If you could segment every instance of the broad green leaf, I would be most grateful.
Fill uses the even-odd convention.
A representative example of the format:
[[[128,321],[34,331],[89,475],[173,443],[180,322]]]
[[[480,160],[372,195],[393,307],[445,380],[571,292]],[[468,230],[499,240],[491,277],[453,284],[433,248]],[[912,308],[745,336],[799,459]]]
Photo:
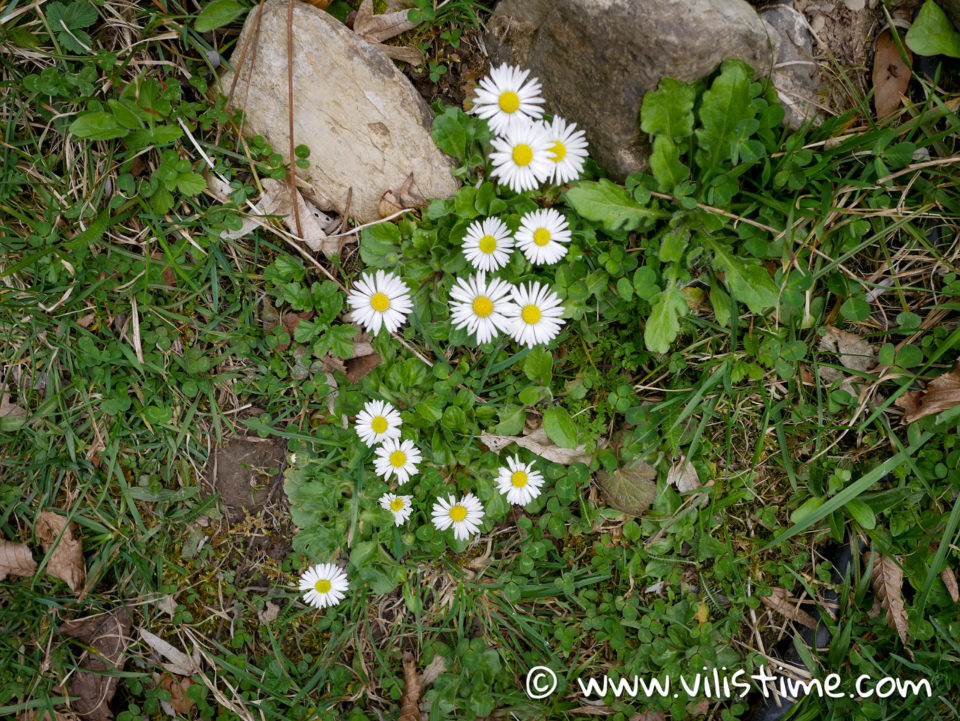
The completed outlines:
[[[607,230],[616,230],[622,228],[626,230],[636,230],[650,225],[654,219],[664,217],[664,212],[646,207],[634,199],[625,188],[606,179],[595,182],[583,181],[570,188],[566,193],[566,197],[571,206],[583,217],[589,220],[602,223]]]
[[[360,255],[365,265],[377,268],[391,268],[395,267],[399,259],[401,235],[398,226],[393,223],[380,223],[364,229],[361,234]]]
[[[732,303],[729,295],[717,284],[712,284],[709,296],[714,312],[715,317],[719,325],[727,328],[730,324],[732,313]]]
[[[446,107],[443,113],[435,117],[432,128],[432,135],[441,151],[463,161],[466,153],[467,137],[460,117],[463,113],[457,107]]]
[[[567,411],[561,407],[554,406],[546,410],[543,415],[543,428],[550,440],[561,447],[573,449],[577,448],[577,428]]]
[[[95,140],[108,140],[126,136],[130,131],[120,123],[112,113],[101,111],[92,111],[80,115],[69,125],[69,131],[80,138]]]
[[[182,131],[178,126],[168,125],[160,125],[153,128],[135,130],[125,138],[125,143],[132,148],[142,148],[156,144],[166,144],[174,141],[178,139],[182,136]]]
[[[696,157],[697,164],[704,169],[713,168],[730,159],[732,144],[737,138],[736,129],[739,123],[754,116],[755,110],[750,91],[750,86],[753,72],[749,65],[738,59],[730,59],[723,62],[720,74],[703,94],[699,111],[700,127],[695,131],[699,145]]]
[[[679,160],[679,151],[673,140],[666,136],[657,136],[654,141],[651,155],[649,160],[652,173],[657,180],[661,191],[669,192],[679,183],[686,179],[690,173],[689,168]]]
[[[872,509],[865,503],[857,499],[852,499],[846,503],[845,507],[860,526],[867,530],[871,530],[875,528],[876,524],[876,518]]]
[[[542,348],[535,348],[525,357],[523,365],[523,370],[528,379],[545,386],[549,385],[552,375],[553,358],[551,353]]]
[[[765,309],[776,306],[778,299],[778,288],[765,268],[761,265],[759,260],[745,258],[734,255],[723,245],[705,237],[702,242],[713,254],[713,264],[716,271],[724,273],[724,282],[727,288],[736,299],[745,303],[752,313],[760,314]]]
[[[644,339],[646,347],[653,352],[666,353],[669,349],[670,344],[676,337],[679,331],[679,317],[687,313],[688,306],[682,292],[675,287],[671,286],[651,300],[652,309],[644,327]]]
[[[692,85],[665,76],[660,82],[656,90],[648,92],[644,97],[641,109],[641,129],[649,135],[676,138],[688,137],[693,131],[694,114],[693,110],[696,92]]]
[[[177,180],[177,188],[186,195],[196,195],[202,192],[206,189],[206,182],[202,175],[191,171],[186,173],[179,174]]]
[[[197,32],[204,33],[230,23],[240,15],[247,8],[235,0],[214,0],[205,7],[196,18],[195,27]]]
[[[927,0],[922,7],[905,37],[906,45],[914,52],[923,56],[928,56],[941,54],[960,59],[960,34],[954,28],[948,16],[933,0]]]
[[[526,417],[526,412],[523,406],[513,404],[509,404],[498,409],[498,414],[500,421],[494,428],[494,432],[501,435],[511,436],[518,435],[523,429]]]
[[[790,516],[791,523],[800,524],[824,504],[825,499],[815,496],[808,499],[798,508]]]

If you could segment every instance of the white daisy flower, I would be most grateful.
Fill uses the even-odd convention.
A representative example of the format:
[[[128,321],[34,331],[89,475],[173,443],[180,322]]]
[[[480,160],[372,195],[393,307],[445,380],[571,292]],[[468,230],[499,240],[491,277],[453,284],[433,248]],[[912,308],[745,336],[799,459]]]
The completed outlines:
[[[506,265],[514,245],[514,241],[509,229],[500,219],[493,217],[475,221],[468,226],[462,245],[462,249],[465,257],[475,268],[485,271],[494,271]]]
[[[536,282],[526,285],[514,286],[512,293],[515,310],[508,314],[509,325],[507,331],[515,341],[530,347],[540,344],[545,344],[557,336],[564,322],[562,318],[564,307],[559,297],[549,287]]]
[[[492,151],[489,156],[493,165],[491,176],[498,179],[500,185],[507,185],[516,192],[536,189],[544,181],[550,177],[554,169],[554,162],[551,158],[552,141],[540,123],[531,122],[526,124],[519,124],[512,128],[506,137],[491,139]]]
[[[584,131],[576,129],[576,123],[567,123],[563,118],[555,116],[550,124],[541,120],[541,124],[551,143],[550,152],[552,182],[556,184],[562,184],[578,179],[582,173],[587,155],[587,144]]]
[[[540,472],[532,468],[532,463],[524,464],[517,455],[507,459],[507,466],[500,469],[496,482],[500,492],[506,494],[508,503],[524,506],[540,495],[541,490],[544,480]]]
[[[451,291],[451,318],[455,328],[465,328],[475,336],[478,344],[490,341],[500,333],[505,331],[508,324],[505,314],[512,311],[510,297],[512,286],[504,280],[492,279],[487,283],[484,270],[466,279],[458,278]]]
[[[454,496],[450,495],[447,500],[438,498],[433,507],[432,515],[434,526],[443,532],[453,526],[455,539],[465,540],[479,531],[479,526],[483,519],[483,507],[478,498],[471,493],[468,493],[458,500]]]
[[[571,234],[567,220],[560,212],[551,208],[532,211],[524,215],[515,237],[517,246],[534,265],[549,265],[555,263],[566,255],[567,251],[565,244],[571,240]]]
[[[401,431],[401,415],[390,403],[377,400],[370,400],[364,406],[363,410],[357,415],[355,423],[355,430],[365,445],[369,447],[376,445],[389,438],[399,438]]]
[[[386,493],[380,498],[379,502],[382,508],[391,512],[397,526],[402,525],[410,516],[412,512],[412,496],[406,495],[397,495],[390,493]]]
[[[542,114],[540,106],[545,100],[540,96],[541,84],[536,78],[527,79],[529,71],[502,63],[481,80],[477,89],[472,112],[482,118],[486,118],[492,131],[498,135],[503,135],[514,125],[519,122],[526,122],[540,118]]]
[[[378,269],[374,275],[365,272],[348,295],[348,303],[353,310],[350,320],[361,323],[365,330],[373,334],[378,333],[382,325],[391,333],[397,330],[405,321],[412,307],[409,289],[397,275]]]
[[[301,575],[299,583],[299,590],[304,593],[305,602],[319,609],[329,606],[337,605],[344,597],[349,585],[346,573],[333,564],[319,564],[309,568]]]
[[[391,475],[395,475],[399,484],[405,484],[417,471],[417,465],[422,459],[420,452],[410,440],[387,439],[376,449],[375,470],[378,475],[385,479],[389,479]]]

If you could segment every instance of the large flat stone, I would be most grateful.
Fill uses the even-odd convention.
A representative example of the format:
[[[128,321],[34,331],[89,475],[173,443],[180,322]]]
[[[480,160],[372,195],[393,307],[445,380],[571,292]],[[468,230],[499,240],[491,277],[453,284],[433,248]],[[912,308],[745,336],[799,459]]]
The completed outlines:
[[[502,0],[488,23],[487,48],[495,62],[509,62],[528,69],[542,81],[547,110],[577,123],[586,133],[592,157],[617,179],[646,168],[647,142],[639,130],[639,112],[643,96],[665,76],[692,82],[714,71],[725,58],[740,57],[765,76],[774,62],[769,32],[755,11],[744,0]]]
[[[378,202],[385,191],[399,188],[410,173],[414,173],[414,190],[426,199],[450,196],[459,186],[451,174],[452,161],[437,148],[430,134],[433,113],[408,80],[382,51],[370,45],[326,12],[302,2],[293,3],[294,142],[310,147],[310,168],[296,172],[309,183],[302,192],[324,210],[345,211],[348,191],[353,189],[348,213],[362,223],[379,219]],[[233,103],[245,111],[244,133],[263,136],[289,163],[288,104],[287,0],[268,0],[262,6],[259,31],[256,6],[249,14],[230,64],[240,68]],[[223,91],[228,92],[235,75],[228,71],[221,80]],[[240,56],[251,37],[245,57]]]

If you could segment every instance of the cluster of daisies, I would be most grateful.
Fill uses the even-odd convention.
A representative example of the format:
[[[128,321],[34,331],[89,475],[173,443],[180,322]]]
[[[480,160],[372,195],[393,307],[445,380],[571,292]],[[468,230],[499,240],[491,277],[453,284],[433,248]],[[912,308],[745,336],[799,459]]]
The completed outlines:
[[[375,472],[386,481],[395,478],[398,486],[405,485],[415,473],[422,458],[420,452],[410,440],[401,440],[401,417],[399,411],[386,401],[370,400],[357,416],[354,427],[363,444],[375,448]],[[456,540],[466,540],[478,532],[484,516],[484,506],[474,494],[467,493],[458,498],[453,494],[435,499],[431,514],[433,525],[440,531],[452,530]],[[307,569],[300,578],[299,587],[307,603],[317,608],[336,605],[344,598],[349,582],[345,572],[335,564],[317,564]],[[516,456],[507,459],[506,466],[500,468],[496,480],[498,490],[505,495],[508,503],[524,506],[539,496],[544,480],[542,474]],[[379,499],[380,506],[391,513],[396,526],[403,525],[413,513],[412,496],[388,492]]]
[[[560,298],[546,285],[534,282],[516,287],[499,279],[487,279],[486,273],[497,271],[507,264],[515,246],[534,265],[552,265],[565,256],[571,236],[567,219],[555,209],[538,209],[524,215],[515,235],[500,218],[491,217],[475,221],[467,229],[462,248],[465,258],[479,271],[470,277],[457,279],[451,293],[450,302],[454,326],[472,333],[478,343],[488,342],[503,332],[527,347],[549,343],[561,330],[563,306]],[[549,123],[542,120],[540,82],[525,70],[505,64],[493,69],[480,83],[472,112],[485,119],[496,136],[492,141],[492,176],[516,192],[536,189],[544,182],[564,183],[578,178],[585,162],[587,145],[584,133],[558,116]]]
[[[519,249],[533,265],[553,265],[566,255],[571,236],[566,218],[554,209],[539,209],[525,214],[515,235],[499,217],[481,219],[468,226],[462,251],[477,273],[455,281],[450,298],[452,323],[476,336],[477,343],[485,343],[504,333],[527,347],[549,343],[562,329],[563,302],[547,285],[536,282],[516,286],[486,275],[505,267],[514,248]],[[491,142],[492,177],[517,193],[537,189],[544,182],[567,183],[580,177],[588,153],[584,133],[558,116],[550,122],[542,120],[541,84],[524,69],[502,64],[480,82],[472,112],[486,120],[496,137]],[[386,481],[396,480],[397,490],[414,476],[423,457],[411,440],[401,440],[401,415],[391,404],[372,399],[357,416],[354,428],[365,445],[375,448],[374,471]],[[409,289],[396,273],[379,270],[362,274],[347,297],[352,319],[374,335],[384,328],[391,333],[400,329],[413,307]],[[467,540],[479,531],[485,508],[473,493],[457,497],[453,494],[435,499],[431,514],[434,526],[441,531],[453,530],[456,540]],[[299,587],[307,603],[318,608],[336,605],[344,598],[350,584],[344,571],[332,563],[312,565],[300,578]],[[543,476],[515,455],[498,471],[496,486],[510,504],[525,505],[540,495]],[[380,506],[391,513],[396,526],[404,525],[413,513],[412,496],[388,491],[379,500]]]

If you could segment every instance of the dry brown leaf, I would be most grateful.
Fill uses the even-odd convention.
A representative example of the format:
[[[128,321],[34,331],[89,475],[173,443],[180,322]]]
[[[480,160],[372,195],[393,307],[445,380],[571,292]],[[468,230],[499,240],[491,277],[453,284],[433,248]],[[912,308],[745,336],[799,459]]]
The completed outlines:
[[[818,622],[812,616],[799,608],[799,601],[783,588],[773,587],[770,596],[760,597],[761,602],[769,608],[790,620],[811,629],[816,630]]]
[[[414,173],[411,172],[397,191],[387,190],[381,198],[378,209],[381,219],[394,215],[404,209],[426,207],[428,201],[418,192],[414,188]]]
[[[381,219],[387,218],[400,212],[403,208],[396,194],[391,190],[387,190],[381,197],[378,206],[378,214]]]
[[[849,369],[866,372],[873,368],[875,364],[876,349],[868,342],[859,336],[839,329],[829,325],[817,344],[820,350],[836,354],[841,365]]]
[[[339,239],[328,236],[324,229],[330,218],[302,196],[298,190],[295,195],[299,213],[302,234],[298,233],[296,218],[290,198],[290,190],[288,185],[272,179],[263,180],[264,193],[260,205],[265,215],[282,215],[289,231],[300,238],[313,252],[322,252],[328,257],[339,252]]]
[[[70,696],[79,697],[70,703],[70,708],[86,721],[110,721],[113,716],[109,703],[115,693],[119,679],[117,675],[105,675],[104,672],[116,672],[122,670],[125,650],[130,641],[129,634],[131,626],[130,614],[124,606],[107,613],[67,622],[61,625],[60,630],[64,633],[78,639],[87,647],[78,661],[79,671],[73,675],[69,691]]]
[[[908,618],[902,595],[903,573],[898,559],[890,558],[872,551],[873,563],[872,584],[883,608],[887,611],[886,620],[889,625],[896,630],[903,645],[907,646],[908,624]]]
[[[688,461],[684,458],[682,458],[672,465],[668,472],[666,482],[671,485],[675,486],[679,492],[686,493],[697,490],[702,487],[698,474],[693,464]]]
[[[363,0],[357,11],[353,25],[353,31],[369,43],[379,44],[417,26],[418,23],[411,23],[408,18],[409,12],[405,10],[374,15],[373,8],[373,0]]]
[[[633,714],[628,721],[665,721],[666,718],[664,712],[660,711],[651,710],[649,711],[640,712]]]
[[[596,480],[612,506],[631,515],[639,515],[648,509],[656,499],[656,470],[647,463],[637,460],[624,467],[611,472],[603,471],[597,473]]]
[[[369,354],[355,357],[345,361],[346,374],[348,381],[352,384],[357,383],[361,380],[382,362],[382,358],[374,351]]]
[[[194,683],[188,678],[179,678],[169,674],[165,674],[158,684],[159,688],[168,690],[170,694],[169,701],[161,702],[161,705],[167,705],[163,708],[170,716],[174,716],[178,714],[188,714],[193,706],[193,702],[186,693],[187,689]]]
[[[701,601],[698,605],[695,617],[700,627],[709,621],[709,607],[707,603]]]
[[[901,97],[907,90],[911,76],[910,65],[904,63],[896,43],[892,37],[890,29],[885,29],[877,38],[873,72],[874,100],[877,118],[881,119],[896,111],[901,102]],[[905,47],[908,63],[912,63],[912,53]]]
[[[270,601],[265,604],[264,608],[258,611],[258,618],[261,624],[265,625],[271,623],[277,619],[280,611],[280,606]]]
[[[548,460],[566,465],[578,462],[589,463],[590,458],[585,452],[585,445],[581,445],[574,449],[563,448],[555,445],[547,436],[543,429],[539,428],[523,436],[508,436],[483,433],[480,437],[481,442],[498,455],[501,450],[513,442]]]
[[[0,582],[8,576],[32,576],[36,570],[36,563],[33,558],[31,550],[26,544],[11,542],[0,538]]]
[[[38,516],[35,532],[49,558],[45,569],[47,573],[64,581],[75,592],[82,588],[86,577],[81,539],[75,534],[76,526],[73,522],[68,525],[66,517],[50,511],[42,511]]]
[[[420,50],[411,46],[398,46],[379,44],[374,43],[373,45],[381,50],[392,59],[400,61],[415,66],[423,64],[424,57]]]
[[[439,676],[446,671],[446,663],[444,657],[438,654],[432,660],[423,671],[420,675],[420,682],[421,690],[425,689],[434,683]]]
[[[168,661],[161,664],[166,671],[183,676],[190,676],[198,672],[198,663],[187,654],[142,627],[139,631],[140,638],[155,651]]]
[[[412,654],[408,651],[403,654],[402,658],[404,681],[404,691],[401,701],[401,708],[398,721],[420,721],[419,701],[421,693],[421,688],[416,668],[416,663]]]
[[[924,391],[909,391],[900,396],[895,402],[897,406],[904,410],[903,423],[908,424],[927,416],[937,414],[950,409],[960,404],[960,361],[953,370],[938,377],[929,383]]]
[[[951,567],[947,566],[941,573],[941,578],[952,600],[956,603],[960,603],[960,588],[958,588],[958,582],[955,574]]]

